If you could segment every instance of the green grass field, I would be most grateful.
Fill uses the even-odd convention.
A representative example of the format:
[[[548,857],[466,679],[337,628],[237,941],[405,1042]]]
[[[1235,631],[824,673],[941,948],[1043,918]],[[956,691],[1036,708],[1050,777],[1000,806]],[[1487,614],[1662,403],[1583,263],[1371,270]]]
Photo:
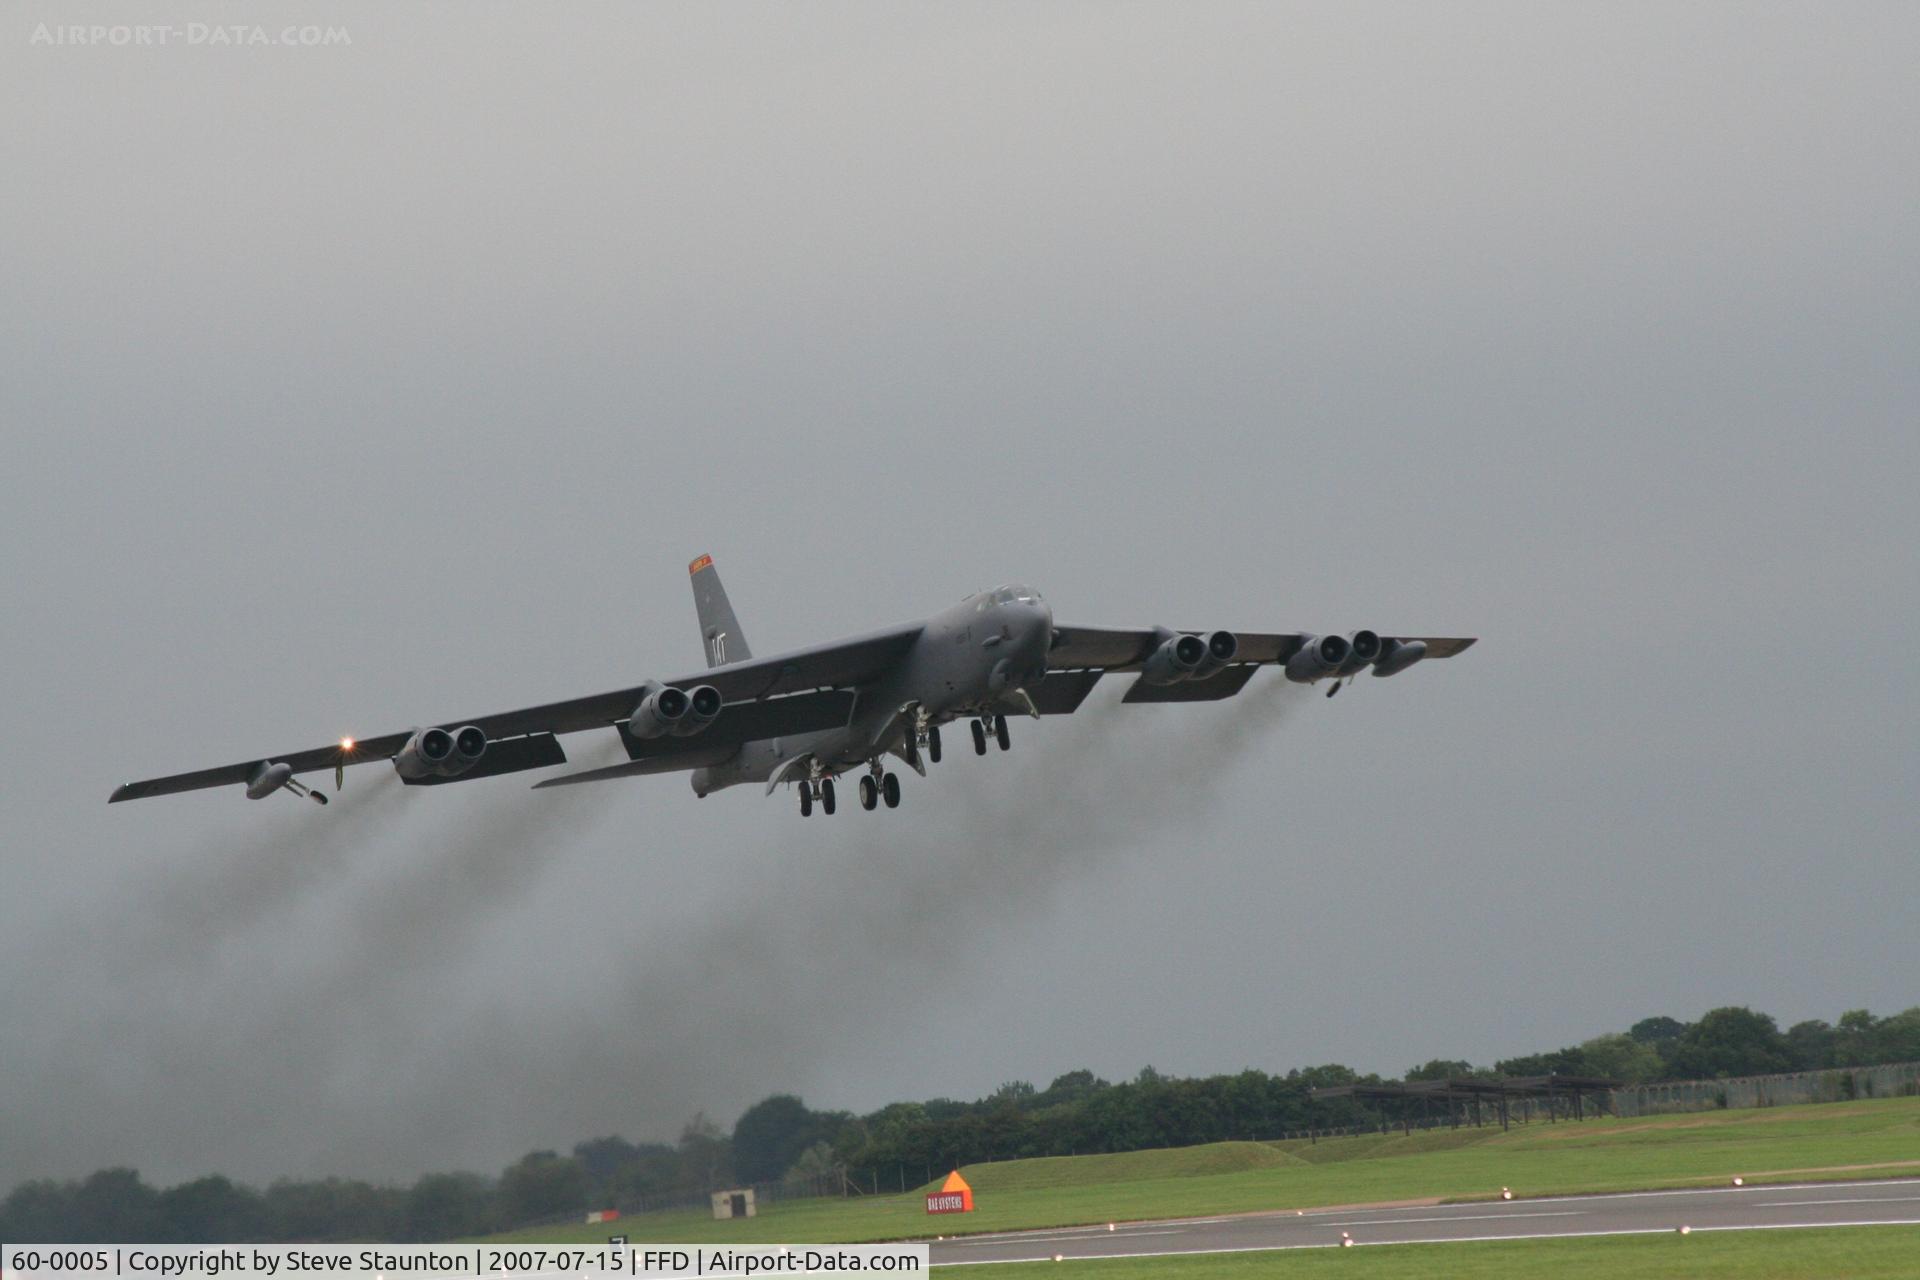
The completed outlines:
[[[1521,1126],[1503,1134],[1497,1128],[1279,1143],[1227,1143],[1173,1150],[1004,1162],[966,1167],[978,1209],[964,1218],[926,1216],[922,1193],[786,1202],[767,1206],[752,1220],[717,1222],[704,1212],[657,1213],[624,1217],[616,1228],[637,1241],[854,1242],[1131,1220],[1422,1199],[1492,1198],[1506,1185],[1520,1196],[1721,1184],[1737,1174],[1755,1182],[1920,1175],[1920,1099],[1904,1099]],[[516,1233],[504,1239],[598,1242],[611,1233],[606,1226],[569,1225]],[[1920,1253],[1905,1274],[1920,1275]]]
[[[1533,1280],[1544,1275],[1560,1280],[1596,1280],[1630,1276],[1638,1280],[1909,1280],[1920,1272],[1920,1226],[1778,1231],[1765,1230],[1582,1239],[1377,1246],[1354,1250],[1320,1249],[1154,1259],[1074,1261],[1068,1274],[1083,1280],[1128,1280],[1150,1276],[1181,1280],[1313,1280],[1334,1276],[1364,1276],[1368,1280],[1426,1280],[1437,1275],[1459,1280]],[[992,1269],[992,1277],[1059,1276],[1063,1269],[1050,1263],[1002,1265]]]

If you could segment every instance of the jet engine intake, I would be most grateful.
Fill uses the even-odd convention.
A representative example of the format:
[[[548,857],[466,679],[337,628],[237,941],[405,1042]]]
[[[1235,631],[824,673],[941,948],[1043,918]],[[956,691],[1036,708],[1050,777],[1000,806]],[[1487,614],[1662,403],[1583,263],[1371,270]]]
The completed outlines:
[[[1142,678],[1152,684],[1165,685],[1189,679],[1207,662],[1209,656],[1208,643],[1199,636],[1192,634],[1171,635],[1147,658],[1142,668]]]
[[[675,688],[652,684],[630,718],[628,728],[636,738],[652,739],[678,732],[681,723],[689,715],[690,699],[687,693]]]
[[[1286,679],[1296,683],[1311,684],[1323,678],[1340,673],[1349,656],[1350,646],[1346,639],[1337,635],[1310,637],[1287,661],[1285,669]]]
[[[1233,633],[1225,630],[1218,630],[1205,635],[1206,653],[1199,668],[1195,670],[1190,678],[1196,680],[1205,679],[1217,673],[1236,657],[1238,649],[1237,639]]]
[[[702,685],[696,687],[685,694],[686,710],[672,730],[676,736],[688,736],[705,730],[718,718],[723,706],[722,695],[712,686]]]
[[[1364,629],[1350,633],[1347,639],[1349,651],[1348,658],[1342,665],[1340,674],[1344,676],[1354,675],[1377,660],[1382,652],[1382,639],[1374,632]]]
[[[454,776],[467,770],[479,762],[487,749],[488,741],[486,734],[478,726],[469,725],[456,730],[453,735],[454,747],[452,767],[442,770],[448,776]]]
[[[469,725],[452,732],[438,726],[416,730],[394,757],[394,767],[403,778],[417,779],[429,776],[456,777],[474,766],[485,753],[488,743],[485,733],[476,726]]]
[[[435,727],[416,730],[394,757],[394,768],[404,778],[419,778],[440,774],[444,765],[453,758],[455,747],[453,735],[443,729]]]

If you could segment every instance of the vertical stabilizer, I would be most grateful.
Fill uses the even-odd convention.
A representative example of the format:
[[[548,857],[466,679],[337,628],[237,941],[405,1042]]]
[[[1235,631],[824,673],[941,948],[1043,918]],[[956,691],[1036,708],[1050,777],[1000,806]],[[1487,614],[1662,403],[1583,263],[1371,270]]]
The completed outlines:
[[[703,644],[710,668],[748,659],[751,654],[710,555],[702,555],[691,562],[689,569]]]

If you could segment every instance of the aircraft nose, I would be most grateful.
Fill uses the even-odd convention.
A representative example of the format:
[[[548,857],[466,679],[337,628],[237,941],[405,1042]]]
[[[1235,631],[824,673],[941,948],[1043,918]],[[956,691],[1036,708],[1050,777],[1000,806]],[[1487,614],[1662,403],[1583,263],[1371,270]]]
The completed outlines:
[[[1050,649],[1053,629],[1051,609],[1044,601],[1022,606],[1022,615],[1019,626],[1023,649],[1037,649],[1038,653],[1043,655]]]

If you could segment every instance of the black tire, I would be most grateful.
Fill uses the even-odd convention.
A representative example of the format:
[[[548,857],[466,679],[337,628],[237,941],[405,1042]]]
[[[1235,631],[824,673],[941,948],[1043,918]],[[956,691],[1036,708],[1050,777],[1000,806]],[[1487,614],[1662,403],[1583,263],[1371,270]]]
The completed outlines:
[[[1005,751],[1010,749],[1010,740],[1007,719],[1003,714],[995,717],[995,731],[1000,750]]]
[[[984,756],[987,750],[985,729],[981,721],[976,719],[971,722],[972,732],[976,754]]]
[[[811,816],[813,805],[813,799],[810,785],[802,782],[800,790],[800,812],[803,817]]]
[[[873,778],[869,775],[859,779],[859,800],[863,810],[872,811],[877,807],[878,800],[877,791]]]
[[[819,784],[821,795],[821,803],[824,813],[829,816],[834,814],[836,807],[834,782],[831,778],[824,778]]]
[[[900,785],[897,775],[890,772],[884,775],[881,788],[886,806],[890,809],[897,808],[900,800]]]
[[[940,730],[938,726],[929,727],[928,736],[928,755],[931,763],[940,763],[942,753]]]

